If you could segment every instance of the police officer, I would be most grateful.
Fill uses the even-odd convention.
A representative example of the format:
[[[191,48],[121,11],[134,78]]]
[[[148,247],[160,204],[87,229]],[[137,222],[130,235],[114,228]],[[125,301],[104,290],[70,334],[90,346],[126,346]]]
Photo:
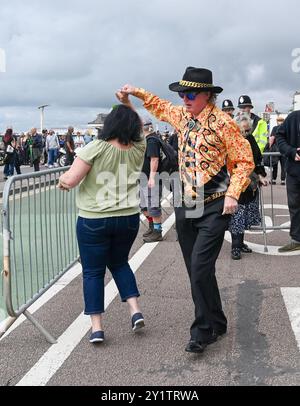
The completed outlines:
[[[222,111],[226,112],[231,118],[234,118],[234,113],[235,109],[232,101],[228,99],[227,99],[223,101],[222,106]]]
[[[259,147],[261,152],[263,152],[266,145],[268,141],[268,126],[266,122],[258,116],[250,111],[254,108],[251,99],[248,95],[241,95],[238,102],[238,107],[241,112],[249,114],[253,123],[252,129],[252,133]]]

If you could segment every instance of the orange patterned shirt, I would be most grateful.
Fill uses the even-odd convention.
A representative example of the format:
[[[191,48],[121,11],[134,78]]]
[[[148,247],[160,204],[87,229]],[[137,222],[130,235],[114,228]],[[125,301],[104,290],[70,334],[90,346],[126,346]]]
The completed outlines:
[[[253,156],[250,144],[241,134],[238,126],[228,115],[212,104],[208,104],[204,110],[196,117],[186,111],[184,106],[176,106],[140,88],[133,94],[144,101],[144,107],[159,120],[170,123],[178,132],[180,174],[187,193],[196,198],[196,188],[204,184],[205,192],[205,197],[216,192],[226,192],[226,196],[232,197],[238,200],[242,192],[246,189],[250,182],[249,177],[255,167]],[[230,175],[229,181],[228,171]]]

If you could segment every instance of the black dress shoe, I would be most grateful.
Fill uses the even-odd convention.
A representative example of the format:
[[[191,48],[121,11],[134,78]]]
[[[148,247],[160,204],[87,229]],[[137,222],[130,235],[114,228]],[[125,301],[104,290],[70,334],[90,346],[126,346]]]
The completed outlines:
[[[233,248],[231,251],[231,256],[233,260],[241,260],[241,249],[239,248]]]
[[[209,344],[215,343],[218,339],[219,338],[226,334],[228,332],[224,331],[213,331],[212,335],[208,343]]]
[[[249,245],[243,244],[241,248],[241,252],[244,253],[251,253],[253,252],[252,249],[251,249],[247,246]]]
[[[193,353],[203,353],[207,345],[207,344],[196,341],[191,340],[188,344],[185,349],[186,352]]]

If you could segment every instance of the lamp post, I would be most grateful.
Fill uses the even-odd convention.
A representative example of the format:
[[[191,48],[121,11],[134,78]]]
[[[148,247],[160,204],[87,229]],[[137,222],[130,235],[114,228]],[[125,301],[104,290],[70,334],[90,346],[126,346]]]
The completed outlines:
[[[50,105],[41,105],[43,106],[39,106],[38,108],[41,112],[41,134],[44,127],[44,111],[45,107],[47,107]]]

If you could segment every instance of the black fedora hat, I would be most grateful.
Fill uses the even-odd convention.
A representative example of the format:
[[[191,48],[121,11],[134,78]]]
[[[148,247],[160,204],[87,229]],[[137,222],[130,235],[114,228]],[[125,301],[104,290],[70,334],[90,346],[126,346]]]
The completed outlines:
[[[235,109],[232,101],[228,99],[227,99],[223,101],[222,106],[222,110],[224,111],[229,110],[233,110]]]
[[[244,95],[240,96],[238,103],[238,108],[249,107],[254,108],[250,97],[247,95]]]
[[[213,85],[213,76],[211,71],[207,69],[191,67],[188,67],[185,72],[181,81],[170,84],[169,87],[170,90],[176,92],[182,92],[194,90],[195,91],[210,91],[213,93],[221,93],[224,89]]]

